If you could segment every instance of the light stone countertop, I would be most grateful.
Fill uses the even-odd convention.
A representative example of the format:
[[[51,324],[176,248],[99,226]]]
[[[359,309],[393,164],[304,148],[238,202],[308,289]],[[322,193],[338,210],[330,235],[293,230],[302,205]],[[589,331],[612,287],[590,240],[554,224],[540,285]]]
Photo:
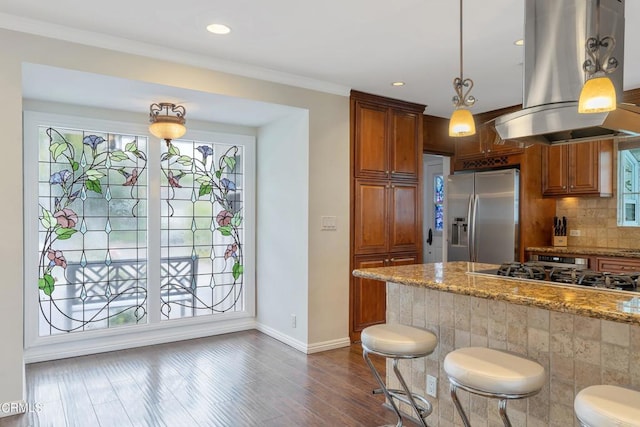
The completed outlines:
[[[530,252],[541,253],[563,254],[578,255],[593,256],[614,257],[633,258],[640,259],[640,249],[591,247],[567,246],[568,247],[548,246],[541,247],[527,247],[526,251]]]
[[[359,269],[353,270],[353,276],[432,289],[456,294],[469,295],[482,298],[505,301],[519,305],[539,307],[553,311],[570,313],[594,318],[640,325],[640,292],[612,291],[581,286],[559,285],[532,280],[509,278],[500,278],[477,274],[473,272],[499,267],[495,265],[457,261],[453,262]]]

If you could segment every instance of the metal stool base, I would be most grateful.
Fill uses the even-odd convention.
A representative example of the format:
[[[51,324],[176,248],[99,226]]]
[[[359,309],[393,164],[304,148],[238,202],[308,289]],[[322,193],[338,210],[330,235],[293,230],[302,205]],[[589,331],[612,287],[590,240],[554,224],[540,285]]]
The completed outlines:
[[[423,427],[428,427],[424,419],[430,415],[433,409],[431,403],[424,397],[410,391],[398,368],[398,363],[400,359],[413,359],[427,356],[428,354],[401,356],[386,354],[370,350],[363,345],[363,357],[381,388],[374,389],[372,394],[384,394],[386,398],[396,415],[398,419],[396,427],[403,427],[403,421],[402,416],[394,399],[411,406],[417,416],[416,421]],[[369,358],[369,353],[393,359],[393,370],[403,389],[388,389],[385,383]]]
[[[524,394],[505,394],[488,392],[470,387],[459,383],[453,378],[449,377],[450,387],[450,394],[457,411],[461,418],[465,427],[471,427],[467,417],[457,396],[457,389],[459,388],[474,394],[486,397],[500,399],[498,405],[501,418],[505,427],[513,427],[507,415],[507,401],[511,399],[512,400],[526,398],[537,394],[540,390]]]

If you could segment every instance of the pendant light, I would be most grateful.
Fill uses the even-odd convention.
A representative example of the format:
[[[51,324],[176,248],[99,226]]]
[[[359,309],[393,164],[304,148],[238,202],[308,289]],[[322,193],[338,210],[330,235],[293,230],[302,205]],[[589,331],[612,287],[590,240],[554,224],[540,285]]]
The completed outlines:
[[[615,38],[608,35],[600,38],[600,0],[596,1],[596,35],[587,39],[585,46],[588,57],[583,64],[583,69],[587,75],[587,79],[581,91],[579,99],[578,108],[579,113],[597,113],[611,111],[616,109],[616,92],[613,83],[607,75],[611,73],[617,69],[618,63],[617,59],[611,56],[615,45]],[[600,58],[600,49],[605,49],[602,58]]]
[[[165,140],[168,147],[171,140],[179,138],[186,133],[185,120],[186,109],[182,106],[171,103],[155,103],[150,105],[150,121],[149,130],[152,135]]]
[[[453,82],[453,86],[456,94],[453,98],[455,109],[451,116],[449,124],[449,136],[454,137],[460,137],[474,135],[476,132],[474,119],[469,109],[476,101],[475,97],[468,95],[473,87],[473,82],[470,78],[465,79],[463,76],[463,0],[460,1],[460,76],[455,78]]]

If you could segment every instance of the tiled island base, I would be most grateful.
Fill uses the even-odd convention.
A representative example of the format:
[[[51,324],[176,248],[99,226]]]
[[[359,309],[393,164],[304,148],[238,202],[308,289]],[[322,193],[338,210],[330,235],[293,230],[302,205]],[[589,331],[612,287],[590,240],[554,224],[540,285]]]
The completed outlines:
[[[459,426],[463,424],[455,410],[449,394],[449,384],[443,369],[443,361],[446,354],[454,349],[469,346],[482,346],[510,351],[534,359],[545,367],[548,377],[546,385],[538,395],[527,399],[508,402],[509,415],[514,426],[524,427],[551,426],[565,427],[578,425],[573,413],[573,401],[576,393],[586,386],[597,384],[612,384],[640,389],[640,325],[614,322],[494,300],[387,282],[387,322],[411,325],[428,329],[438,335],[439,343],[434,353],[423,359],[401,362],[401,369],[405,378],[410,379],[412,391],[426,395],[426,375],[438,377],[438,399],[427,396],[434,403],[434,412],[426,421],[433,427]],[[460,390],[458,394],[473,426],[503,426],[498,413],[497,400],[479,397]],[[394,388],[399,386],[389,374],[387,379]],[[392,372],[390,364],[386,372]]]

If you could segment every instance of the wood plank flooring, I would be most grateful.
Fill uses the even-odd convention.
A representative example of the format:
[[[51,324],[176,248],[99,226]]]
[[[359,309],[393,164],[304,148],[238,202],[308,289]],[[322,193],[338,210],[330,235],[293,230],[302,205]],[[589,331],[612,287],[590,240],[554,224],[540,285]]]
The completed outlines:
[[[247,331],[225,335],[28,365],[26,369],[27,401],[33,409],[38,403],[42,410],[0,419],[0,427],[46,426],[113,427],[136,426],[201,427],[218,426],[373,426],[396,423],[392,412],[382,407],[383,396],[370,394],[376,383],[363,360],[359,345],[310,355],[306,355],[257,331]],[[375,361],[384,373],[384,359]]]

